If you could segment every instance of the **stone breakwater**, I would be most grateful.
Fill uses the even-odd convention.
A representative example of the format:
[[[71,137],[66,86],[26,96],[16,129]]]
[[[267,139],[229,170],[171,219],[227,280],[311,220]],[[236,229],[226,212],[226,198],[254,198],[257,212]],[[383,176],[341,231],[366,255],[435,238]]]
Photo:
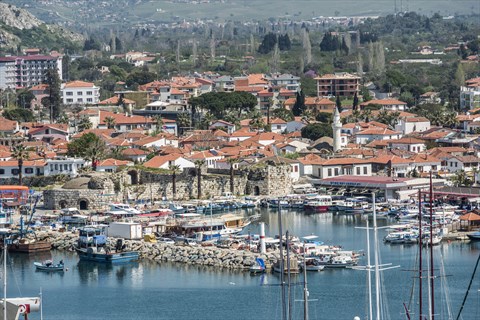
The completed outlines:
[[[140,259],[147,259],[159,262],[175,262],[196,265],[210,266],[222,268],[244,270],[249,268],[255,261],[257,257],[263,258],[267,265],[275,263],[279,255],[278,251],[261,254],[243,250],[218,248],[214,246],[207,247],[199,246],[181,246],[173,244],[157,243],[149,243],[142,240],[123,240],[127,250],[131,250],[140,252]],[[53,249],[73,251],[78,238],[78,234],[69,232],[58,232],[51,231],[47,232],[37,232],[37,239],[51,241]],[[108,238],[108,245],[113,248],[117,240],[116,238]]]

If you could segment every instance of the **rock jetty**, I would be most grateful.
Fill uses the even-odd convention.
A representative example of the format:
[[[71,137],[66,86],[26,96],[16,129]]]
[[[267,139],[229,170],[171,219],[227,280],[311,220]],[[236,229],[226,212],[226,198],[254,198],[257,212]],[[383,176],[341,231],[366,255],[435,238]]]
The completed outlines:
[[[174,244],[158,243],[151,243],[140,240],[123,240],[127,250],[131,250],[140,252],[140,258],[160,262],[175,262],[196,265],[210,266],[229,269],[245,270],[249,268],[255,261],[257,257],[263,258],[267,265],[275,263],[279,255],[278,251],[267,252],[267,254],[254,253],[249,251],[226,248],[226,249],[213,246],[182,246]],[[78,237],[78,233],[66,232],[49,231],[47,232],[37,232],[36,236],[38,240],[46,240],[52,242],[52,249],[74,251],[73,247],[76,243]],[[117,238],[108,238],[108,245],[113,248]]]

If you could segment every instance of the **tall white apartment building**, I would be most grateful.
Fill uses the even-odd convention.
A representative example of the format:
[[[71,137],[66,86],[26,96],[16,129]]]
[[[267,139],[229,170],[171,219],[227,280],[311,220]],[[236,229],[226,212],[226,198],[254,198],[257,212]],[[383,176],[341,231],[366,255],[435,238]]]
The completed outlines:
[[[10,88],[14,89],[27,88],[43,83],[46,79],[46,71],[49,69],[54,69],[58,71],[60,79],[62,79],[62,56],[38,55],[29,55],[25,56],[18,56],[0,57],[0,89],[5,89]]]

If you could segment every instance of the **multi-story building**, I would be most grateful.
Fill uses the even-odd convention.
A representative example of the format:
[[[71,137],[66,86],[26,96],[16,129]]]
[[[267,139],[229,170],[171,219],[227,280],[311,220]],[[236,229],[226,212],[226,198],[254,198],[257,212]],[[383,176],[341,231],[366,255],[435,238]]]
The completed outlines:
[[[314,78],[317,82],[317,96],[320,97],[338,96],[343,97],[353,97],[355,93],[359,94],[360,84],[361,77],[347,73],[336,73],[334,74],[328,74]]]
[[[474,78],[466,81],[466,86],[462,86],[460,90],[460,105],[461,109],[466,109],[470,110],[480,108],[480,78]]]
[[[68,105],[79,104],[77,105],[90,104],[98,104],[100,95],[99,88],[92,83],[80,81],[72,81],[62,85],[62,99],[64,104]]]
[[[30,55],[26,56],[20,56],[0,57],[0,89],[13,88],[26,88],[37,85],[44,82],[46,79],[46,71],[49,69],[54,69],[58,71],[60,79],[62,79],[62,56],[38,55]]]
[[[0,89],[4,90],[9,88],[11,89],[15,89],[16,85],[16,62],[15,58],[11,57],[0,57]]]

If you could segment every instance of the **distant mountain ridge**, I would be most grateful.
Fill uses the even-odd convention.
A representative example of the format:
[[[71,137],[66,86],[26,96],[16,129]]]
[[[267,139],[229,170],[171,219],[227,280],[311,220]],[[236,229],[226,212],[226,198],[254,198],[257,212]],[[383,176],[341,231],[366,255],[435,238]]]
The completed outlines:
[[[79,34],[70,31],[57,25],[47,24],[36,17],[25,9],[22,9],[10,4],[0,3],[0,48],[5,49],[16,48],[19,46],[32,46],[50,49],[56,46],[61,46],[62,43],[69,45],[83,40],[83,36]]]

